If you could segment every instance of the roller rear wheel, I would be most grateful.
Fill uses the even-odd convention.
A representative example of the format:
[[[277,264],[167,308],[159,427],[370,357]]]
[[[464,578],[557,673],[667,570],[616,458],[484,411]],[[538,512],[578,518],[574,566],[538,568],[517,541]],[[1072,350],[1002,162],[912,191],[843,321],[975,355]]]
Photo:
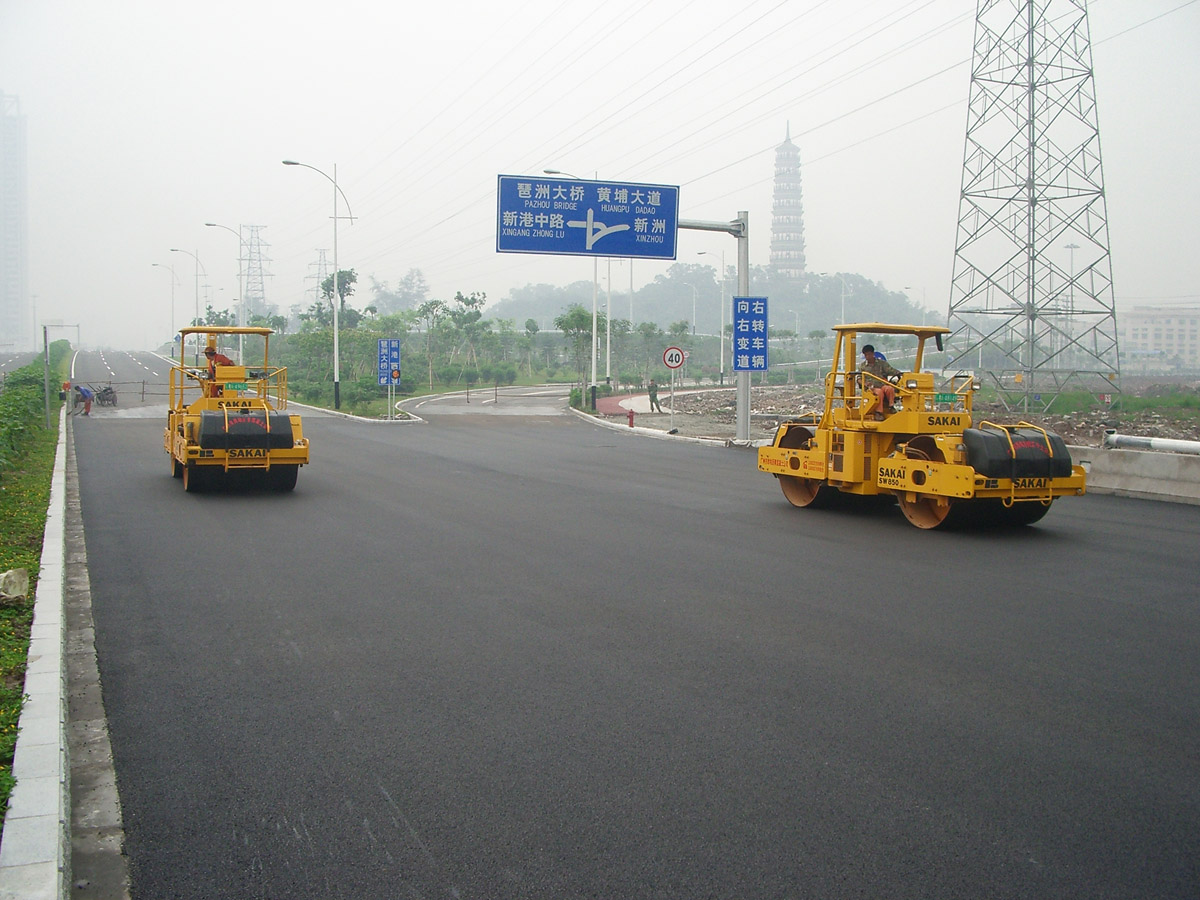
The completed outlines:
[[[923,496],[909,501],[902,493],[898,498],[899,504],[909,522],[922,529],[969,527],[979,528],[1020,527],[1038,522],[1049,510],[1051,504],[1038,501],[1015,502],[1007,506],[999,499],[966,499]],[[906,455],[911,459],[921,459],[940,462],[944,459],[933,440],[924,436],[917,436],[906,445]]]
[[[798,476],[778,475],[778,480],[785,498],[794,506],[801,508],[812,508],[817,509],[828,508],[836,498],[838,490],[823,482]]]
[[[183,467],[182,478],[185,491],[189,493],[197,493],[205,491],[208,487],[210,480],[209,474],[200,467],[193,465],[187,465]]]
[[[1050,504],[1037,501],[1016,502],[1006,508],[1001,501],[995,501],[998,505],[993,517],[995,524],[1006,526],[1019,527],[1032,524],[1042,519],[1050,509]]]
[[[294,490],[297,481],[299,465],[277,465],[271,467],[267,474],[268,487],[273,490],[284,492]]]
[[[820,509],[829,507],[839,494],[838,490],[822,481],[798,476],[784,475],[777,475],[778,482],[786,499],[795,507]],[[814,435],[812,429],[803,427],[789,429],[777,446],[788,449],[800,449],[805,447]]]
[[[899,504],[903,513],[910,523],[922,529],[933,529],[941,527],[951,519],[951,512],[956,502],[949,498],[941,498],[923,497],[913,500],[909,500],[902,494],[898,499]]]
[[[904,493],[900,493],[897,498],[900,507],[907,520],[918,528],[933,529],[954,524],[962,518],[962,503],[955,498],[926,496],[922,495],[909,500]],[[944,456],[933,440],[927,436],[918,435],[906,443],[905,454],[907,458],[942,463]]]

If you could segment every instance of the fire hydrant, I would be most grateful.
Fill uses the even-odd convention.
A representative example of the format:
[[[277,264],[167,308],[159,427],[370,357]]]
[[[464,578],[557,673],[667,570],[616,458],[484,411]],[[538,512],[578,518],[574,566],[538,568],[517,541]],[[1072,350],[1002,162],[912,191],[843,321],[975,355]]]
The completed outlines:
[[[633,429],[634,426],[634,410],[629,408],[627,412],[628,418],[628,426]]]

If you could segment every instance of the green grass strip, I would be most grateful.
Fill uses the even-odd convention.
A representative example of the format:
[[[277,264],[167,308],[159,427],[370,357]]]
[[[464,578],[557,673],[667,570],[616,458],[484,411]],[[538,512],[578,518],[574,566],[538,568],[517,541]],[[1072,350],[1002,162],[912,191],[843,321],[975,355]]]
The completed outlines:
[[[40,361],[7,377],[0,398],[0,429],[4,434],[4,451],[0,458],[0,572],[24,567],[29,573],[29,595],[21,601],[0,602],[0,818],[6,813],[13,784],[12,766],[21,710],[33,608],[57,445],[60,402],[56,391],[52,396],[50,429],[45,428],[42,395],[42,365]],[[29,394],[36,394],[36,402],[31,401]]]

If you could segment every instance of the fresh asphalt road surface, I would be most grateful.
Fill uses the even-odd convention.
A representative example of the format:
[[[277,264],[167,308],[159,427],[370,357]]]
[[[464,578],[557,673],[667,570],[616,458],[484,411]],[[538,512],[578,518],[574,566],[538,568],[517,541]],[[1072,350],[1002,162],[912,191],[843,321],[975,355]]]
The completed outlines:
[[[440,415],[429,407],[427,425],[377,425],[316,416],[305,419],[313,453],[294,494],[188,495],[170,475],[157,420],[100,413],[73,420],[99,655],[136,898],[423,898],[1194,897],[1200,877],[1200,625],[1196,590],[1200,508],[1098,496],[1061,501],[1038,526],[1011,533],[920,533],[893,507],[820,512],[792,509],[750,454],[613,432],[568,416]]]

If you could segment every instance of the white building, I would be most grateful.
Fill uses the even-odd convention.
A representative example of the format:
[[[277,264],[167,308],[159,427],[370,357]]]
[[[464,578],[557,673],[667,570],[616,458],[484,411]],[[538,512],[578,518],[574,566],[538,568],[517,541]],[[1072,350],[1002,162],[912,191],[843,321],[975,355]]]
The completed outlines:
[[[1130,372],[1200,369],[1200,307],[1136,307],[1129,311],[1122,311],[1120,318],[1120,342],[1123,370]]]

